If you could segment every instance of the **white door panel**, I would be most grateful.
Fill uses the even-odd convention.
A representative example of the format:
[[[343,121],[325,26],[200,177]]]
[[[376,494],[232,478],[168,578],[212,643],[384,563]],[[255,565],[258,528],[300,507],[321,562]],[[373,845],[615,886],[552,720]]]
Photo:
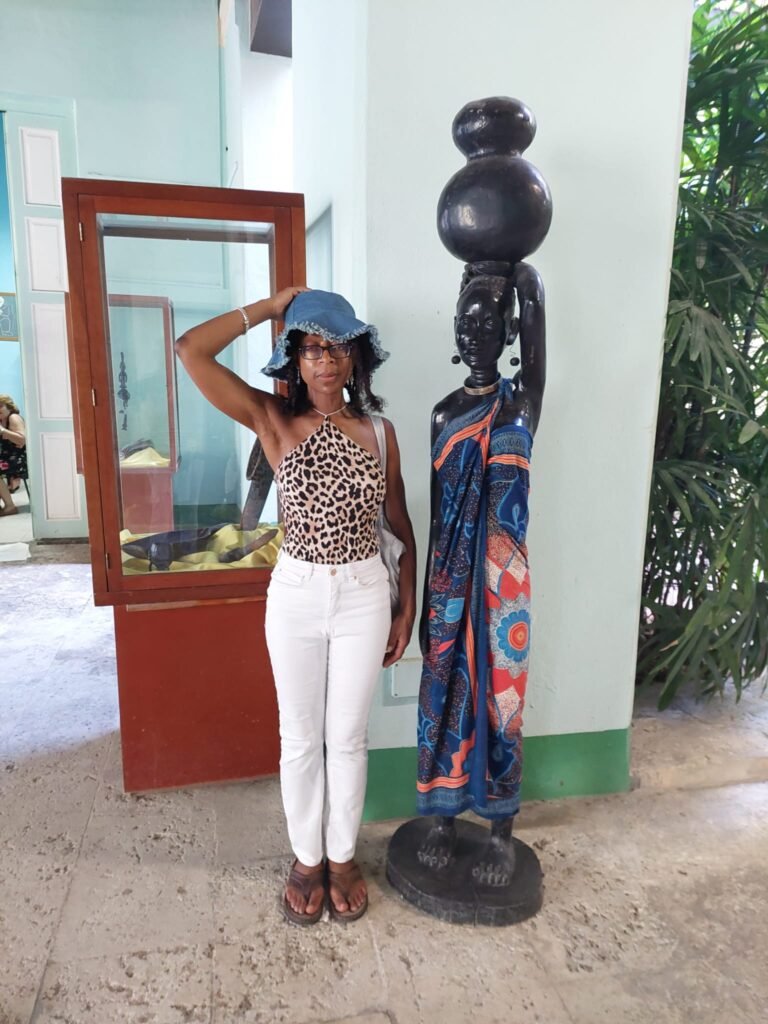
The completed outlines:
[[[63,292],[67,290],[67,278],[63,223],[59,218],[25,217],[29,265],[29,280],[31,291],[58,291]]]
[[[24,200],[27,205],[36,205],[61,207],[61,172],[58,131],[51,129],[38,129],[21,126],[20,130],[24,189]]]
[[[69,366],[67,347],[65,307],[60,305],[32,302],[32,319],[37,379],[38,414],[41,420],[72,419],[72,411]]]
[[[77,176],[73,114],[35,113],[35,98],[29,98],[29,112],[22,101],[10,103],[5,112],[6,139],[10,203],[16,267],[18,313],[24,383],[24,409],[28,432],[28,456],[34,536],[43,539],[87,537],[81,480],[76,473],[76,466],[63,295],[68,287],[61,203],[61,175]],[[42,109],[54,102],[41,99]]]

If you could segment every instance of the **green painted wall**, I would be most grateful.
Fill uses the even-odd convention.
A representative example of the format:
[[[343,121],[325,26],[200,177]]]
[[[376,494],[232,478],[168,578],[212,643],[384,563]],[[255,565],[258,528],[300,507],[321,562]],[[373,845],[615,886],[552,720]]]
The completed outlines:
[[[522,791],[523,800],[539,800],[627,791],[630,784],[630,757],[629,728],[599,732],[524,737],[524,775]],[[415,784],[418,752],[414,746],[373,750],[369,752],[368,784],[364,816],[365,820],[380,820],[413,816],[415,812]]]
[[[529,546],[532,571],[532,655],[525,714],[525,795],[546,797],[627,788],[626,736],[632,713],[642,561],[678,177],[692,5],[689,0],[589,0],[527,4],[485,0],[482,18],[494,27],[479,46],[467,45],[468,14],[463,0],[391,0],[380,2],[294,0],[294,159],[296,187],[306,192],[308,224],[329,204],[333,207],[333,285],[350,296],[361,316],[376,323],[391,355],[374,379],[400,438],[404,480],[423,570],[429,515],[429,417],[434,404],[460,384],[465,371],[451,364],[453,316],[463,266],[441,245],[435,226],[436,202],[447,181],[464,162],[451,137],[451,120],[466,102],[484,96],[513,95],[530,104],[539,124],[536,139],[526,154],[550,182],[554,204],[553,229],[531,262],[541,271],[547,291],[547,394],[534,448]],[[384,673],[371,714],[369,815],[412,814],[420,658],[416,632],[396,673]],[[595,290],[610,297],[612,316],[598,317]],[[327,57],[328,73],[317,77],[315,63],[319,50]],[[615,45],[630,29],[635,46]],[[585,131],[585,121],[611,130]]]

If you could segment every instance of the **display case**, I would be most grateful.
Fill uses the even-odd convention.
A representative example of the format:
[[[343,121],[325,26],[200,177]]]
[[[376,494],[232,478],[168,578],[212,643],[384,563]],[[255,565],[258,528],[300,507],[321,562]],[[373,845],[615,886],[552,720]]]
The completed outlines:
[[[114,605],[126,788],[133,789],[250,776],[276,770],[278,741],[272,679],[263,634],[264,593],[283,538],[276,492],[267,463],[254,452],[255,435],[208,404],[175,357],[174,342],[190,327],[289,285],[305,282],[303,199],[300,195],[64,178],[63,199],[69,280],[68,317],[79,465],[85,478],[95,602]],[[259,372],[269,359],[276,325],[266,322],[235,341],[218,359],[257,388],[272,391],[274,383]]]
[[[72,352],[83,467],[86,483],[96,603],[123,604],[190,599],[215,589],[220,597],[251,596],[265,590],[281,537],[275,485],[263,491],[261,521],[243,530],[242,513],[252,484],[246,475],[254,434],[210,406],[177,365],[173,341],[191,326],[304,277],[303,208],[300,196],[228,190],[65,179],[65,220],[71,292]],[[257,387],[272,390],[273,382],[259,373],[270,354],[274,325],[263,323],[228,347],[219,359]]]

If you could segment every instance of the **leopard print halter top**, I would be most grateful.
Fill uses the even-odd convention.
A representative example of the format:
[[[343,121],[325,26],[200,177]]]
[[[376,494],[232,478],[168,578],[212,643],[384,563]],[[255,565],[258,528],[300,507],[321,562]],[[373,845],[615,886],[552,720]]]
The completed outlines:
[[[277,467],[276,478],[285,532],[283,547],[287,554],[304,561],[337,565],[370,558],[379,552],[379,544],[376,526],[380,506],[385,494],[385,480],[378,458],[349,437],[326,417],[312,434],[286,454]]]

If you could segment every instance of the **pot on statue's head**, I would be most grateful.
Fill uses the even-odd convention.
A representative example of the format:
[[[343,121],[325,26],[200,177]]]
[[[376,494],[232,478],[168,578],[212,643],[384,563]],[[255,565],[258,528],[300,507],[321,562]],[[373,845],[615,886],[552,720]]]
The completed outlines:
[[[437,227],[441,241],[452,254],[467,263],[483,261],[500,261],[512,264],[524,259],[536,250],[547,234],[552,219],[552,202],[548,185],[538,170],[521,155],[533,140],[536,130],[535,118],[527,106],[520,101],[509,97],[492,97],[467,103],[454,118],[452,129],[454,142],[467,158],[467,164],[453,175],[443,190],[438,203]]]

